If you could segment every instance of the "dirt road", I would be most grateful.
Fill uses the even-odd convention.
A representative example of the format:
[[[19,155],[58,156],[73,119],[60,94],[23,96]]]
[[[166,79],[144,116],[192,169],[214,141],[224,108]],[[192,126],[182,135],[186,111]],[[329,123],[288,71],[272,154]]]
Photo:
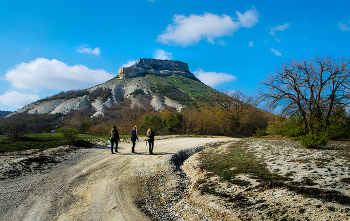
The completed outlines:
[[[136,203],[142,201],[147,194],[140,193],[142,184],[139,177],[145,177],[172,173],[173,169],[169,162],[170,158],[177,152],[183,149],[190,149],[210,143],[228,141],[230,138],[219,137],[215,138],[183,138],[156,140],[155,144],[154,155],[149,155],[145,142],[138,142],[136,146],[136,153],[131,153],[131,143],[121,143],[118,154],[111,154],[109,147],[84,149],[71,154],[67,159],[51,168],[35,174],[28,174],[17,178],[0,180],[0,220],[151,220],[140,208]]]

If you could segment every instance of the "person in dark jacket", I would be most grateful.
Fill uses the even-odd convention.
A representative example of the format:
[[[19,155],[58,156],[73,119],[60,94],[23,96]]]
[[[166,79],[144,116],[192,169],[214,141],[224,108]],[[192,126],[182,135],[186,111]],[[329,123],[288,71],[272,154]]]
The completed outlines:
[[[115,152],[119,152],[117,151],[118,145],[119,140],[120,142],[119,135],[118,131],[116,127],[117,126],[113,126],[112,130],[110,131],[110,135],[111,149],[112,155],[113,153],[113,147],[115,142]]]
[[[154,132],[151,128],[149,128],[146,135],[148,138],[149,150],[149,154],[153,155],[151,154],[153,154],[154,140],[155,133]]]
[[[135,148],[136,140],[138,140],[136,129],[136,124],[133,128],[133,129],[131,133],[132,148],[132,153],[136,152],[135,151]]]

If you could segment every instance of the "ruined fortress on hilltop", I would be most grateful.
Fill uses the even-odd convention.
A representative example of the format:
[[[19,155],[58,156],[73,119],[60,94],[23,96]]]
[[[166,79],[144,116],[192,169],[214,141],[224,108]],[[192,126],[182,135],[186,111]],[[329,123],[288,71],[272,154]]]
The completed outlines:
[[[178,61],[166,60],[150,59],[142,58],[130,67],[119,68],[119,78],[124,79],[147,76],[145,75],[150,74],[154,74],[162,76],[166,76],[177,75],[197,80],[197,78],[190,72],[186,63]]]

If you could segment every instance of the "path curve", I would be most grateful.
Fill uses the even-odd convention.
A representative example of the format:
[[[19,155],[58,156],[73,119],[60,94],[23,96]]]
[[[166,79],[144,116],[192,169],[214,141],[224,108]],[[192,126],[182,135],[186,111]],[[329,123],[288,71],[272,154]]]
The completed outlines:
[[[109,147],[101,149],[94,148],[87,152],[83,156],[62,162],[54,168],[44,171],[40,174],[28,175],[13,179],[0,180],[0,209],[1,213],[0,220],[150,220],[150,218],[139,209],[134,202],[139,194],[134,177],[170,167],[169,160],[173,154],[180,150],[202,146],[208,143],[225,142],[233,139],[225,137],[214,137],[212,138],[178,138],[159,140],[155,141],[154,155],[149,155],[145,141],[136,143],[136,153],[131,153],[131,144],[121,142],[118,154],[111,154]]]

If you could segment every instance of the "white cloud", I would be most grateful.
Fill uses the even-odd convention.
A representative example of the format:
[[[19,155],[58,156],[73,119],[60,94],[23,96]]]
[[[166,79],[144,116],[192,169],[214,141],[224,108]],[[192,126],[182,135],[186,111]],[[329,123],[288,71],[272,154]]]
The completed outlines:
[[[350,30],[350,26],[349,28],[346,24],[339,22],[338,25],[342,31],[349,31]],[[350,19],[349,22],[350,24]]]
[[[218,15],[210,13],[206,13],[203,15],[195,15],[193,14],[187,17],[183,15],[175,15],[173,18],[173,24],[169,24],[166,29],[162,34],[158,35],[157,41],[166,44],[171,45],[169,44],[177,45],[186,46],[195,44],[204,39],[211,43],[215,43],[214,39],[226,36],[230,36],[241,27],[250,28],[255,25],[258,21],[258,17],[259,13],[254,9],[252,9],[247,11],[243,14],[239,12],[236,12],[238,19],[235,19],[227,15]]]
[[[289,28],[290,24],[291,23],[286,22],[282,25],[277,25],[276,27],[270,28],[271,29],[267,32],[271,35],[275,35],[275,31],[283,31],[288,28]]]
[[[280,40],[277,38],[274,39],[279,43],[280,43]]]
[[[248,47],[253,47],[253,41],[250,41]]]
[[[226,82],[233,81],[237,80],[236,76],[225,73],[218,72],[220,73],[212,72],[206,72],[201,69],[197,69],[199,70],[194,71],[194,73],[197,77],[200,80],[205,84],[212,87],[216,87],[215,86]]]
[[[128,60],[127,63],[122,65],[121,67],[129,67],[133,65],[138,61],[136,60]]]
[[[104,70],[92,70],[81,64],[70,66],[62,62],[55,59],[50,60],[43,58],[37,58],[37,59],[28,63],[22,63],[9,70],[5,75],[5,79],[11,82],[12,86],[17,89],[29,89],[35,91],[39,91],[43,89],[65,90],[80,89],[90,87],[104,82],[114,77],[112,74],[110,74]]]
[[[35,94],[22,93],[17,91],[14,91],[10,90],[12,91],[7,91],[2,95],[0,95],[0,103],[5,105],[14,107],[19,108],[21,108],[26,105],[35,101],[39,100],[39,96]]]
[[[167,60],[171,60],[172,58],[172,53],[170,53],[164,50],[160,49],[158,50],[156,50],[154,54],[154,58],[156,59]]]
[[[224,40],[220,39],[216,41],[217,44],[223,46],[227,45],[226,44],[226,42]]]
[[[94,49],[89,48],[85,47],[88,45],[83,44],[85,45],[81,45],[80,48],[77,49],[78,52],[83,53],[88,53],[96,55],[100,55],[101,52],[99,47],[97,47]]]
[[[272,53],[273,52],[276,56],[282,56],[282,53],[279,51],[272,48],[270,49]]]
[[[238,17],[240,23],[242,27],[249,28],[253,27],[254,25],[258,23],[259,20],[258,19],[259,13],[254,9],[252,9],[247,11],[243,14],[237,11],[236,13]]]

